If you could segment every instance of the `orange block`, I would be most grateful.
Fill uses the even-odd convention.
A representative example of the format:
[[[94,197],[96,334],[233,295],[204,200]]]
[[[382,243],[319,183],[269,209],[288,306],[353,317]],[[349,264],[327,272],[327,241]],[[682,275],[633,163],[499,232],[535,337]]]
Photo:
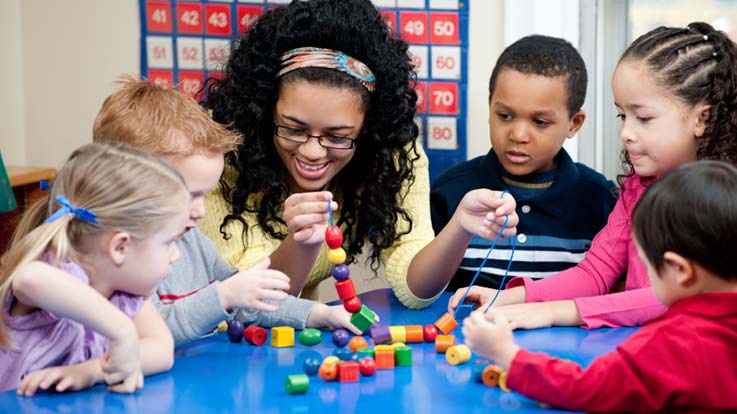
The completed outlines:
[[[437,335],[435,342],[435,348],[437,353],[445,353],[451,346],[455,345],[455,335]]]
[[[420,325],[411,325],[405,327],[406,332],[405,337],[406,335],[406,343],[420,343],[424,342],[423,327]]]
[[[446,312],[436,321],[434,325],[445,335],[447,335],[451,332],[458,326],[458,322],[455,320],[451,314]]]
[[[383,349],[375,349],[375,364],[377,369],[393,369],[395,365],[395,358],[393,349],[389,350]]]

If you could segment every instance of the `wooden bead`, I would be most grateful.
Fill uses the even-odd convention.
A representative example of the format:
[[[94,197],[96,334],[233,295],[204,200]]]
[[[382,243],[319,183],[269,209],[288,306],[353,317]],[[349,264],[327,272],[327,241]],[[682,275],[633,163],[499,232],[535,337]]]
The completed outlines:
[[[385,349],[378,349],[378,347],[375,351],[375,364],[377,369],[393,369],[395,364],[394,349],[387,350]]]
[[[340,299],[343,300],[349,299],[356,296],[356,290],[354,285],[352,279],[348,278],[348,279],[341,281],[335,282],[335,287],[337,292]]]
[[[348,266],[344,264],[335,265],[332,271],[332,276],[337,280],[335,281],[340,281],[348,279],[350,276],[350,270]]]
[[[395,366],[412,366],[412,348],[405,346],[401,346],[394,349],[395,359]]]
[[[354,361],[346,361],[338,364],[338,380],[340,383],[351,382],[359,382],[359,364]]]
[[[244,326],[242,322],[237,320],[228,320],[227,323],[227,334],[229,341],[235,343],[239,343],[243,340],[244,330]]]
[[[367,357],[373,359],[375,355],[375,350],[372,346],[372,348],[367,347],[365,348],[358,349],[356,353],[359,360]]]
[[[323,363],[324,364],[336,364],[341,361],[340,360],[337,356],[331,355],[324,358]]]
[[[313,376],[317,374],[319,370],[319,368],[321,364],[318,358],[307,358],[303,363],[303,369],[305,373],[309,376]]]
[[[423,337],[425,342],[434,342],[438,334],[438,330],[436,326],[434,325],[429,324],[424,326],[423,331]]]
[[[217,332],[220,333],[227,332],[227,328],[228,326],[227,321],[223,320],[224,321],[219,322],[216,328]]]
[[[511,391],[510,390],[507,385],[507,375],[508,375],[507,371],[502,371],[502,372],[499,377],[499,381],[498,385],[501,390],[507,392]]]
[[[374,312],[365,305],[362,305],[360,310],[352,315],[350,321],[360,332],[364,332],[367,329],[375,322],[376,316]]]
[[[435,348],[437,353],[445,353],[447,350],[449,348],[455,344],[455,335],[437,335],[435,342]]]
[[[293,347],[295,340],[294,328],[287,326],[282,326],[278,327],[271,327],[271,345],[274,347]]]
[[[309,384],[309,379],[307,375],[303,374],[296,374],[292,375],[288,375],[285,386],[288,393],[291,394],[303,393],[307,392]]]
[[[453,346],[447,349],[446,354],[446,358],[448,362],[452,365],[458,365],[469,361],[471,356],[471,352],[467,345],[462,344]]]
[[[420,325],[410,325],[405,327],[406,337],[406,343],[422,343],[424,340],[423,327]]]
[[[359,349],[367,347],[367,342],[364,338],[359,336],[354,336],[356,337],[351,338],[349,342],[349,347],[353,352],[357,352]]]
[[[494,387],[499,384],[499,380],[502,370],[498,367],[494,365],[489,365],[482,371],[482,382],[486,385],[490,387]]]
[[[347,312],[352,313],[358,312],[360,309],[362,304],[360,300],[357,296],[348,299],[344,301],[344,308],[345,308]]]
[[[447,335],[455,329],[458,325],[458,323],[453,317],[450,313],[446,312],[436,321],[434,325],[445,335]]]
[[[352,360],[354,354],[352,350],[348,348],[336,348],[333,353],[337,357],[342,361]]]
[[[333,332],[332,336],[332,340],[333,344],[337,347],[344,347],[348,344],[350,339],[350,335],[348,331],[342,328],[338,328]]]
[[[339,247],[340,248],[331,249],[328,251],[327,258],[330,263],[334,265],[338,265],[344,263],[346,259],[346,253],[343,248]]]
[[[405,326],[390,326],[390,330],[392,342],[402,342],[402,343],[406,342],[406,333]]]
[[[244,330],[243,336],[246,340],[250,344],[258,346],[262,345],[266,342],[267,336],[266,330],[263,328],[255,325],[251,325]]]
[[[383,344],[391,342],[391,332],[389,326],[381,324],[376,324],[371,327],[370,331],[370,335],[375,345]]]
[[[343,235],[341,229],[337,226],[327,226],[325,233],[325,240],[326,244],[331,248],[329,249],[335,249],[341,247],[343,240]]]
[[[327,363],[323,362],[319,369],[319,376],[325,381],[331,381],[335,379],[338,373],[337,364],[331,363]]]
[[[316,345],[320,343],[322,339],[322,332],[315,328],[306,328],[300,332],[298,338],[298,342],[306,346],[312,346]]]
[[[376,370],[376,366],[375,361],[371,358],[368,357],[360,359],[359,364],[359,370],[362,375],[367,376],[373,376]]]

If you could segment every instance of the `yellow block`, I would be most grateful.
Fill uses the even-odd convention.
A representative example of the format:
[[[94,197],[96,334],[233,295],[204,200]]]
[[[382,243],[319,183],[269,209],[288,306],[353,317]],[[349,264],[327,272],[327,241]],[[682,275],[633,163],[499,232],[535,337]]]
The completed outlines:
[[[273,327],[271,330],[271,345],[275,347],[293,347],[295,342],[295,337],[294,328],[286,326],[279,327]]]

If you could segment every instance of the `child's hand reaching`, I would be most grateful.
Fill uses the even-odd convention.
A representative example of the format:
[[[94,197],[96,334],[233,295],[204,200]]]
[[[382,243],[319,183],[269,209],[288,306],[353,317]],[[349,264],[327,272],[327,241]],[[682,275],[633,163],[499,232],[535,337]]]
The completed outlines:
[[[308,317],[306,327],[323,328],[333,330],[339,328],[343,328],[348,330],[357,335],[363,334],[350,321],[351,315],[342,305],[328,306],[321,303],[316,303],[313,307]],[[379,318],[377,314],[375,322],[379,322]]]
[[[102,367],[102,363],[101,358],[96,358],[82,363],[68,366],[57,366],[31,372],[24,377],[17,390],[17,394],[29,397],[34,396],[37,390],[47,390],[52,389],[57,392],[72,391],[76,391],[88,388],[103,380]]]
[[[520,347],[514,341],[511,327],[504,314],[498,311],[492,310],[485,314],[480,309],[472,313],[468,318],[464,319],[463,324],[462,333],[466,343],[472,351],[493,361],[503,369],[508,370],[513,359]]]
[[[103,379],[108,385],[109,391],[124,393],[131,393],[143,387],[143,376],[141,368],[139,350],[139,339],[137,333],[132,335],[125,335],[119,340],[110,339],[109,346],[109,352],[104,355],[102,362],[102,367]]]
[[[278,310],[278,305],[266,303],[265,300],[283,300],[288,296],[289,282],[289,277],[279,271],[269,269],[271,259],[267,258],[251,268],[241,271],[220,283],[218,289],[223,307],[227,309],[242,307],[272,312]]]
[[[466,232],[492,241],[502,231],[502,237],[510,237],[515,235],[519,218],[516,212],[516,202],[510,193],[500,198],[502,192],[485,189],[479,189],[468,192],[462,199],[454,215],[458,219],[461,226]],[[508,220],[505,227],[505,220],[508,216]]]
[[[328,201],[332,199],[332,193],[325,191],[319,192],[307,192],[291,194],[285,201],[285,205],[283,214],[283,218],[288,228],[288,232],[296,242],[305,245],[314,245],[324,242],[325,232],[329,218]],[[330,204],[332,211],[338,210],[337,204],[333,200]]]

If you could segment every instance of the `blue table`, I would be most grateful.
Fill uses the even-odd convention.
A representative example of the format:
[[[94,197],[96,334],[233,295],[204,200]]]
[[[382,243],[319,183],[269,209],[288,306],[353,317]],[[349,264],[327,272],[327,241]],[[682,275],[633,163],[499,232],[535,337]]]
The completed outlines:
[[[89,413],[94,412],[117,413],[326,413],[439,413],[544,412],[556,412],[518,394],[484,386],[472,381],[473,362],[453,367],[446,361],[445,356],[434,351],[434,344],[413,344],[413,366],[377,371],[374,377],[361,377],[359,383],[324,382],[317,376],[311,377],[308,393],[299,395],[286,394],[284,383],[287,375],[301,372],[304,359],[311,356],[325,357],[334,351],[330,332],[324,332],[322,344],[308,348],[297,342],[295,348],[274,348],[268,344],[258,347],[245,344],[230,344],[224,334],[201,340],[177,349],[175,367],[168,373],[146,378],[145,387],[134,395],[124,395],[107,392],[103,385],[81,392],[63,394],[43,393],[31,398],[17,397],[13,391],[0,393],[0,413]],[[516,332],[515,337],[520,345],[534,351],[543,351],[587,365],[594,358],[610,351],[634,332],[636,328],[586,330],[560,327]],[[378,313],[383,323],[394,325],[423,325],[434,322],[445,310],[448,293],[426,310],[414,311],[404,308],[387,289],[361,295],[362,301]],[[453,332],[460,339],[460,327]]]

